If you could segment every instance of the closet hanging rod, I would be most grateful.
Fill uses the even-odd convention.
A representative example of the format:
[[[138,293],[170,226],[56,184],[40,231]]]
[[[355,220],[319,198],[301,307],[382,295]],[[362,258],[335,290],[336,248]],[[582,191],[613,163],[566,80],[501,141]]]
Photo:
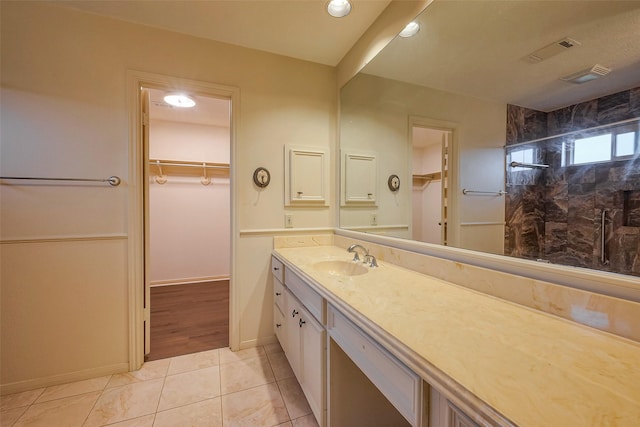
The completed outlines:
[[[59,181],[82,182],[106,182],[113,186],[117,186],[121,183],[121,179],[117,176],[111,176],[105,179],[99,179],[77,178],[61,178],[39,177],[8,177],[2,176],[0,179],[5,180],[25,180],[48,181]]]
[[[183,167],[204,168],[202,167],[213,169],[230,169],[229,165],[221,164],[208,164],[205,162],[197,163],[199,162],[186,162],[182,163],[151,160],[149,162],[150,165],[161,166],[172,166]]]
[[[487,191],[469,190],[465,188],[465,189],[461,190],[464,195],[473,194],[486,194],[499,195],[503,195],[508,194],[507,192],[503,190],[495,191]]]

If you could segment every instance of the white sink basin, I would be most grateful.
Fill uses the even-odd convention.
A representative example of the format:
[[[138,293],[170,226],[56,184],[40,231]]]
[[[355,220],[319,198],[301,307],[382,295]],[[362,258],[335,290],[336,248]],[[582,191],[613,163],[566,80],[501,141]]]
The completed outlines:
[[[329,261],[324,261],[313,264],[315,268],[331,275],[340,276],[352,276],[361,275],[367,273],[368,269],[364,265],[359,263],[355,263],[351,261],[333,260]]]

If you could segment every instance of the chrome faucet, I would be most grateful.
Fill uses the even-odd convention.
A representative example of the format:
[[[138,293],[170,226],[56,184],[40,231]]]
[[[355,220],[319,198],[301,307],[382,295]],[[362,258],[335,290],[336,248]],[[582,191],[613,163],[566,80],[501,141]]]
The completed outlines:
[[[377,267],[377,261],[374,256],[369,254],[368,250],[362,246],[358,244],[353,244],[346,250],[350,253],[354,253],[353,261],[360,261],[360,258],[358,254],[357,249],[361,249],[363,254],[363,263],[368,263],[370,267]]]

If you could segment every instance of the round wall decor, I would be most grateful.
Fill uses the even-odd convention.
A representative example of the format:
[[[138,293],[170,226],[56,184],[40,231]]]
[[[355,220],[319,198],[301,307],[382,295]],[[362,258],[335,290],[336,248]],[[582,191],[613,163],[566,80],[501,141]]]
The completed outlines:
[[[270,174],[268,170],[266,168],[262,167],[258,167],[254,172],[253,176],[253,180],[256,185],[261,188],[267,187],[269,185],[270,181]]]
[[[393,192],[398,191],[400,187],[400,180],[398,176],[394,174],[389,176],[388,181],[388,185],[389,189]]]

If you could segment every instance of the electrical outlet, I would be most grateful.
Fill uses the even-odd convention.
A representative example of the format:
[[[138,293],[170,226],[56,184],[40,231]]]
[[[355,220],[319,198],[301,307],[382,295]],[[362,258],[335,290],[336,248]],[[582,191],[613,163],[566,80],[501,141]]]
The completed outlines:
[[[285,227],[288,228],[292,228],[293,226],[293,215],[291,214],[285,214]]]
[[[370,217],[370,225],[377,225],[377,213],[372,213]]]

